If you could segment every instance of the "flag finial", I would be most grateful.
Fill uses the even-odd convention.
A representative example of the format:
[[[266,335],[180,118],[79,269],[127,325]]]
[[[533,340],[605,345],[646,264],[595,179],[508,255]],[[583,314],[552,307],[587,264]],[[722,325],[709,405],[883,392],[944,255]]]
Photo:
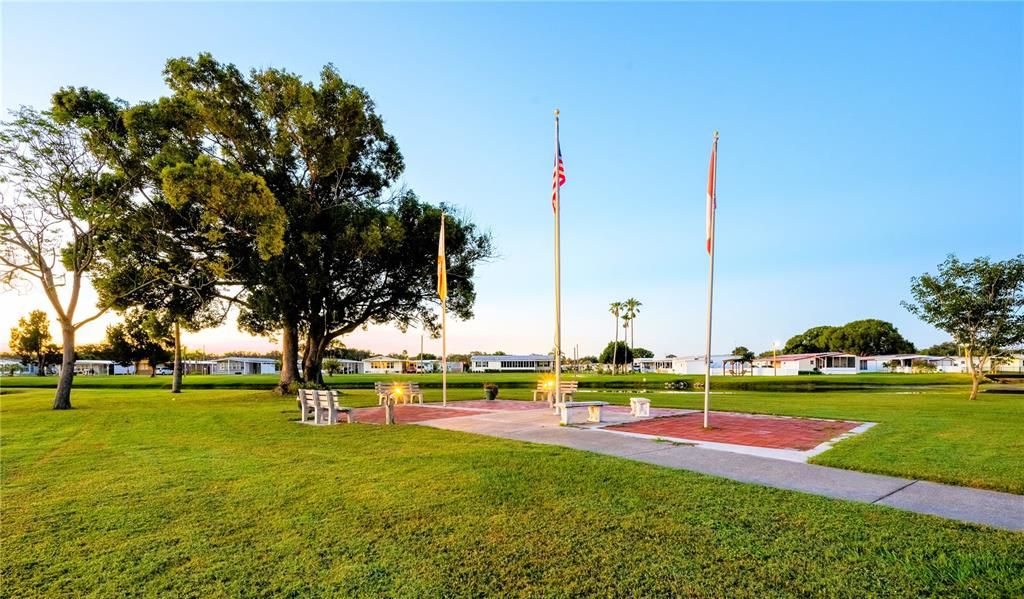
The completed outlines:
[[[554,115],[555,115],[557,119],[558,115],[559,117],[560,111],[557,107],[554,111]]]
[[[715,140],[717,140],[719,136],[719,133],[717,129],[714,132],[714,136]]]

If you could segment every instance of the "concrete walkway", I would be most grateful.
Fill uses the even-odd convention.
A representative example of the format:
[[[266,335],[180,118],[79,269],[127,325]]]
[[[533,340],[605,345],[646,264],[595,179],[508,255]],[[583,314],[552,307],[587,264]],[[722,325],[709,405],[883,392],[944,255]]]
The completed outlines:
[[[1024,531],[1024,496],[865,473],[828,467],[657,441],[603,431],[599,428],[562,427],[548,410],[485,412],[474,415],[423,421],[417,424],[443,429],[473,433],[530,442],[568,447],[672,468],[683,469],[740,481],[841,499],[884,505],[904,510],[1016,531]]]

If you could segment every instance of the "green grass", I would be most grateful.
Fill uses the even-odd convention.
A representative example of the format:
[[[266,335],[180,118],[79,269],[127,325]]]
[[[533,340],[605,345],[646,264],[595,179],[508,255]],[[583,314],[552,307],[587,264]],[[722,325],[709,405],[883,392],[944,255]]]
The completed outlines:
[[[1019,596],[1024,594],[1024,536],[883,508],[769,489],[589,453],[412,426],[383,427],[363,425],[317,428],[297,425],[293,399],[247,390],[192,391],[177,397],[153,390],[76,390],[74,411],[49,411],[50,390],[14,389],[0,397],[3,595],[12,597],[88,595],[287,596],[591,595],[668,596]],[[869,410],[870,400],[862,404],[821,407],[822,411]],[[722,396],[715,402],[741,407],[755,398]],[[348,393],[346,403],[373,403],[367,392]]]
[[[961,374],[873,374],[854,375],[820,375],[759,377],[716,376],[712,378],[712,388],[727,390],[819,391],[904,386],[961,385],[969,383],[969,376]],[[577,380],[582,388],[663,389],[666,382],[685,381],[692,387],[703,385],[704,376],[659,374],[608,375],[596,374],[565,374],[566,380]],[[448,376],[449,387],[479,389],[486,383],[495,383],[504,388],[533,388],[540,379],[551,376],[538,373],[453,373]],[[183,386],[195,389],[210,388],[271,389],[277,384],[277,375],[190,375],[183,378]],[[171,376],[154,376],[121,375],[117,376],[77,376],[74,382],[75,388],[170,388]],[[440,388],[441,374],[397,375],[360,374],[327,376],[326,381],[329,385],[340,388],[372,388],[374,381],[414,380],[427,388]],[[11,388],[56,387],[57,377],[17,376],[0,378],[0,387]]]

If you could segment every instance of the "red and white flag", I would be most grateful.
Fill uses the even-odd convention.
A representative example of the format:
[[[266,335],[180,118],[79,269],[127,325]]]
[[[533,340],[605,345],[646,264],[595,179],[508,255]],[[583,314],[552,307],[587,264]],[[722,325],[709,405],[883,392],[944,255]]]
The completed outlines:
[[[559,209],[559,189],[566,181],[564,165],[560,149],[560,142],[556,146],[555,164],[553,174],[553,184],[552,203],[553,211],[557,213]],[[557,137],[557,128],[556,135]]]
[[[717,144],[718,138],[716,133],[711,153],[708,178],[707,191],[706,237],[706,244],[707,252],[710,254],[712,250],[714,231],[713,220],[716,207],[716,164]]]

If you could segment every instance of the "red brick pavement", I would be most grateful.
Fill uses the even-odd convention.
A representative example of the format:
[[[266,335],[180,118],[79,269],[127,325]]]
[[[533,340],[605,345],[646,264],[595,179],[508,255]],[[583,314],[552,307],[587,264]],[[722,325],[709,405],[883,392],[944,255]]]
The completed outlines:
[[[606,427],[611,430],[630,432],[672,438],[782,449],[809,450],[824,442],[851,430],[861,424],[857,422],[769,416],[714,412],[710,414],[710,430],[703,429],[703,413],[696,413],[658,418]]]

